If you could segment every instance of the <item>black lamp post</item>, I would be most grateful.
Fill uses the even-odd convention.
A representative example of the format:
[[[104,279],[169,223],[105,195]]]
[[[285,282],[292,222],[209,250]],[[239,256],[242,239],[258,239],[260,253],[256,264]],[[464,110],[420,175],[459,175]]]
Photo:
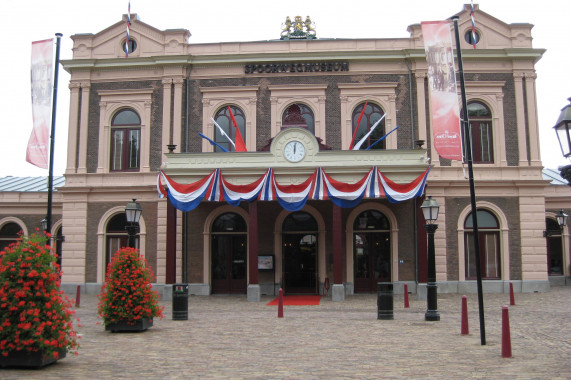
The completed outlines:
[[[136,240],[135,242],[136,235],[139,231],[139,220],[142,213],[142,209],[140,204],[134,199],[126,205],[125,209],[127,224],[125,228],[127,231],[129,239],[128,240],[128,246],[131,248],[136,248]]]
[[[571,137],[570,133],[571,125],[571,103],[563,108],[554,128],[556,132],[559,142],[562,153],[564,157],[569,158],[571,155]],[[566,165],[564,166],[560,166],[559,169],[562,177],[566,179],[571,187],[571,165]],[[567,99],[571,102],[571,98]]]
[[[437,306],[437,293],[436,276],[435,257],[434,234],[439,225],[433,223],[438,219],[439,205],[431,196],[428,196],[421,206],[422,211],[426,222],[425,227],[428,237],[428,265],[427,288],[427,310],[425,314],[425,321],[439,321],[440,317]]]

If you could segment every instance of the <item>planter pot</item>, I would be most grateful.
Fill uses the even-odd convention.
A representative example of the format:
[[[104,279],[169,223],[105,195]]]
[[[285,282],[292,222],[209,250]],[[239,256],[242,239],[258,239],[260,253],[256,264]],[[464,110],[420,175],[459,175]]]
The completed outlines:
[[[50,354],[47,354],[41,351],[34,352],[24,351],[15,351],[11,352],[6,356],[0,355],[0,367],[9,367],[32,368],[40,368],[46,366],[66,357],[67,350],[63,349],[58,351],[59,355],[57,359]]]
[[[133,332],[144,331],[153,326],[153,322],[148,318],[143,318],[133,322],[130,324],[128,320],[123,320],[118,322],[106,324],[105,329],[106,331],[117,332]]]

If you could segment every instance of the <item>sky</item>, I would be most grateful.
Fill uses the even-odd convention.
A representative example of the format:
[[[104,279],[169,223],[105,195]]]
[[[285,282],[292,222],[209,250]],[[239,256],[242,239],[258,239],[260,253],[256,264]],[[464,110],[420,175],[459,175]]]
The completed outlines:
[[[310,16],[315,25],[318,38],[408,38],[407,26],[425,21],[443,20],[460,11],[469,0],[413,0],[389,1],[371,0],[337,1],[309,0],[296,2],[217,0],[204,1],[188,0],[131,0],[131,13],[137,13],[140,20],[160,30],[184,28],[191,32],[189,43],[249,41],[279,39],[282,24],[287,16]],[[94,34],[120,21],[128,8],[129,0],[60,0],[53,2],[42,0],[23,1],[3,1],[0,7],[0,35],[4,36],[3,51],[0,68],[0,176],[48,176],[48,171],[26,162],[26,149],[32,126],[30,83],[31,42],[52,38],[62,32],[60,60],[72,59],[72,35],[86,33]],[[507,23],[532,23],[533,48],[548,49],[536,66],[537,76],[536,87],[542,161],[545,167],[554,169],[569,162],[563,157],[553,128],[562,108],[569,103],[567,98],[571,97],[571,73],[569,69],[571,50],[567,26],[571,17],[571,0],[545,0],[540,3],[524,0],[483,0],[474,2],[483,11]],[[69,113],[69,75],[60,66],[56,115],[54,175],[63,175],[66,164],[67,132]]]

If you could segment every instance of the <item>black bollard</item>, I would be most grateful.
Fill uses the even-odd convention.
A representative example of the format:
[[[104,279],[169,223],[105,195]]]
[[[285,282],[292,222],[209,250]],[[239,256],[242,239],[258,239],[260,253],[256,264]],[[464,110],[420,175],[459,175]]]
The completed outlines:
[[[378,319],[383,320],[394,320],[393,311],[393,284],[389,282],[378,282],[378,297],[377,301],[378,311]]]

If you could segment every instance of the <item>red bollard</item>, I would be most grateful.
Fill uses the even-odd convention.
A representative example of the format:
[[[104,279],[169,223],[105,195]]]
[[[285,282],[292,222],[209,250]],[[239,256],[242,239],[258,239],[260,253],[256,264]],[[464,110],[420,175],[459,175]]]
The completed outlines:
[[[462,298],[461,322],[461,335],[469,335],[468,315],[467,306],[467,296],[463,295]]]
[[[80,307],[80,285],[78,285],[77,288],[76,296],[76,300],[75,307]]]
[[[409,304],[408,289],[408,285],[406,284],[404,284],[404,308],[409,308]]]
[[[278,305],[278,318],[282,318],[284,317],[283,312],[283,289],[280,288],[279,290]]]
[[[503,306],[502,311],[502,349],[501,347],[502,354],[501,354],[503,358],[511,358],[512,356],[511,343],[511,339],[509,321],[509,315],[508,306]]]
[[[515,301],[513,287],[513,285],[510,281],[510,305],[513,306],[515,305]]]

